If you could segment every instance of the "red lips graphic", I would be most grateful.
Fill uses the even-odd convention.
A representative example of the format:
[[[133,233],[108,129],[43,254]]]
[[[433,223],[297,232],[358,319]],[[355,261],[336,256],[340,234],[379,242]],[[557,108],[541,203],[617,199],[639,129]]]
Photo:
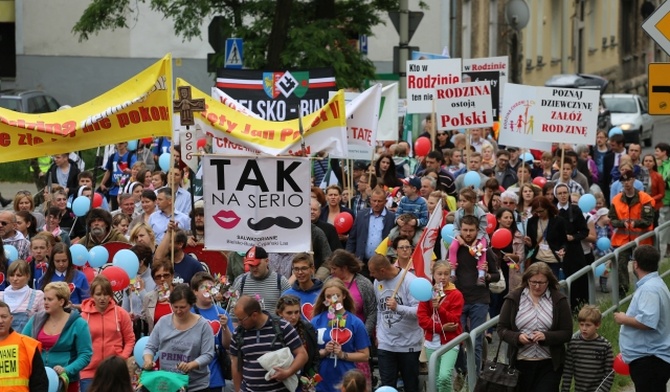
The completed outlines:
[[[215,222],[221,227],[225,229],[231,229],[235,227],[239,223],[241,219],[234,211],[228,210],[220,210],[217,214],[213,216]]]

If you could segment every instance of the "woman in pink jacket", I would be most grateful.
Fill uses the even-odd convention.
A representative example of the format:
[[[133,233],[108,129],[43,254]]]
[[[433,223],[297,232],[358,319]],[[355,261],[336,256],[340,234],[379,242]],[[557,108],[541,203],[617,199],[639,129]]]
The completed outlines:
[[[132,354],[135,342],[132,322],[128,313],[114,302],[111,284],[105,276],[97,275],[90,285],[91,298],[85,299],[81,306],[82,318],[88,322],[93,344],[92,346],[93,352],[89,365],[81,371],[81,381],[80,386],[81,392],[87,392],[91,384],[96,369],[105,358],[113,355],[117,355],[127,360]]]

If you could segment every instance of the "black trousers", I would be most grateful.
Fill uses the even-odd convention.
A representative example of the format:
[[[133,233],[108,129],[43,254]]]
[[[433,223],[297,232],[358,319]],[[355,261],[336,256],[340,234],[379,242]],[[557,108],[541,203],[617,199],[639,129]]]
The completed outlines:
[[[635,390],[639,392],[666,392],[666,386],[670,378],[670,363],[666,362],[658,357],[654,356],[647,356],[632,361],[629,366],[631,378],[635,386]]]

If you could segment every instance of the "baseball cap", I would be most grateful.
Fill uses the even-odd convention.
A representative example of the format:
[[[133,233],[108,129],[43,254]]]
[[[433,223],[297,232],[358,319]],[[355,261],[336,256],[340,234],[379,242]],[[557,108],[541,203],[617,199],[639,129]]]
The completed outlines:
[[[422,188],[421,187],[421,179],[418,177],[414,176],[402,180],[402,181],[404,184],[412,186],[418,189]]]
[[[624,170],[621,174],[620,180],[623,181],[636,178],[632,170]]]
[[[597,210],[594,215],[594,221],[597,222],[601,217],[606,216],[609,214],[609,209],[605,208],[601,208]]]
[[[245,265],[255,266],[259,265],[261,260],[269,257],[267,253],[262,247],[254,246],[248,250],[245,256],[244,261]]]

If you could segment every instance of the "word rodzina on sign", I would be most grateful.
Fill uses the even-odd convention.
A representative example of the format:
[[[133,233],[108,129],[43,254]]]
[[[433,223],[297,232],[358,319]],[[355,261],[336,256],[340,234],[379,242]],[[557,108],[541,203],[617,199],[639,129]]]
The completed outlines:
[[[480,82],[442,85],[436,86],[436,106],[437,126],[438,130],[450,130],[462,128],[472,128],[491,127],[493,124],[491,86],[489,81]]]

